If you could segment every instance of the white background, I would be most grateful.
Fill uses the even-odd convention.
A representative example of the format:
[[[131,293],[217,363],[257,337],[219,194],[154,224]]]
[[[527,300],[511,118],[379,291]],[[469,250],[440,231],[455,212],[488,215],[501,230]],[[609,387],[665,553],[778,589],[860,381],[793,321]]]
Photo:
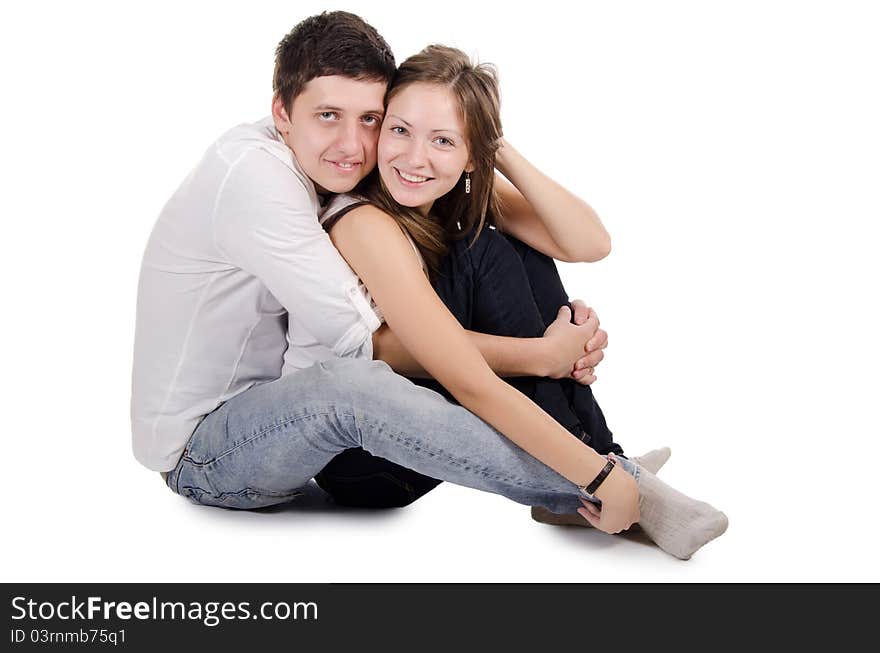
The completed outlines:
[[[517,4],[446,0],[437,3],[287,2],[61,3],[5,4],[0,17],[3,313],[2,440],[4,503],[1,569],[5,581],[880,581],[875,471],[878,460],[877,231],[880,171],[879,22],[871,2],[590,2]],[[673,457],[661,475],[674,485],[725,510],[731,520],[729,532],[684,564],[641,542],[576,528],[555,528],[531,522],[527,508],[498,497],[445,484],[408,509],[383,513],[336,510],[317,493],[289,509],[249,513],[200,508],[172,494],[131,456],[128,409],[136,282],[142,249],[160,208],[209,144],[228,127],[269,114],[274,46],[295,23],[312,13],[338,7],[359,13],[379,29],[401,60],[432,41],[455,45],[500,67],[505,134],[525,155],[595,206],[613,237],[613,253],[601,263],[562,266],[569,292],[596,307],[612,340],[594,388],[617,438],[631,455],[661,444],[673,447]]]

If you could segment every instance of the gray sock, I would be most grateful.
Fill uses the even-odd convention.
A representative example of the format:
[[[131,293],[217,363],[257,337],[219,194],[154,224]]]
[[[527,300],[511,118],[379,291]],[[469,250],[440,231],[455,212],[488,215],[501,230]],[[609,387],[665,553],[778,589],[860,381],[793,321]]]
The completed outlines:
[[[564,514],[557,514],[543,507],[536,506],[531,508],[531,517],[537,522],[553,525],[572,525],[592,528],[591,524],[578,513]],[[640,467],[648,470],[655,474],[660,470],[670,457],[671,451],[669,447],[664,447],[652,450],[642,455],[630,459]]]
[[[639,524],[644,532],[664,551],[682,560],[687,560],[701,547],[725,532],[728,526],[728,519],[724,514],[707,503],[693,499],[679,492],[663,482],[647,469],[641,469],[639,483],[640,499],[640,517]]]
[[[671,456],[671,450],[668,446],[652,450],[640,456],[630,459],[640,467],[646,469],[655,474],[661,469]]]

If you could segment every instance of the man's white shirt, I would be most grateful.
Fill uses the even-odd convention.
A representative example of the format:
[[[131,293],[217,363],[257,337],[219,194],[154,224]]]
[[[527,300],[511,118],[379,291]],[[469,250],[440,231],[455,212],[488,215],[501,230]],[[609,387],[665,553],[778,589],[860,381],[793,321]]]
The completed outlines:
[[[372,334],[382,323],[365,289],[332,244],[319,222],[321,208],[317,192],[276,130],[270,117],[257,123],[234,127],[213,145],[164,207],[152,232],[142,262],[138,292],[131,409],[133,446],[136,458],[151,470],[168,471],[175,467],[188,440],[201,419],[224,402],[258,384],[331,357],[372,357]]]

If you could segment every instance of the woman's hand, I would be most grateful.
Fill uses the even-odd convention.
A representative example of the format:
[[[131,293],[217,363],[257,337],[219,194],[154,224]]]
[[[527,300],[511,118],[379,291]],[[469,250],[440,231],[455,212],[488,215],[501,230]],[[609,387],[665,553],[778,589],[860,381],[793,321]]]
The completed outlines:
[[[635,478],[625,471],[618,463],[602,483],[595,496],[602,501],[601,510],[597,505],[581,499],[585,507],[578,509],[578,513],[586,519],[592,526],[609,534],[614,534],[627,529],[640,519],[639,504],[639,490]]]
[[[439,298],[424,274],[412,245],[394,219],[375,207],[367,205],[355,209],[331,229],[330,236],[344,258],[365,284],[403,348],[411,354],[421,367],[446,388],[466,408],[509,438],[516,445],[573,483],[582,483],[586,477],[592,478],[605,466],[602,457],[563,427],[524,395],[501,379],[489,366],[476,345]],[[545,341],[564,347],[568,352],[566,364],[557,370],[567,377],[575,360],[582,356],[584,345],[598,328],[595,320],[580,325],[570,324],[570,311],[567,305],[548,331],[548,337],[536,339],[537,359],[541,359]],[[630,522],[620,526],[622,492],[619,487],[609,499],[608,528],[625,528]],[[621,484],[613,469],[605,481],[610,489]]]
[[[610,237],[596,213],[587,203],[570,192],[535,167],[505,139],[500,138],[495,157],[495,167],[503,177],[496,175],[495,184],[501,207],[501,225],[504,231],[554,259],[570,262],[596,262],[609,254],[611,246]]]
[[[507,160],[513,150],[512,146],[508,145],[507,141],[502,137],[496,140],[497,146],[495,157],[495,166],[497,170],[507,177],[508,173]]]

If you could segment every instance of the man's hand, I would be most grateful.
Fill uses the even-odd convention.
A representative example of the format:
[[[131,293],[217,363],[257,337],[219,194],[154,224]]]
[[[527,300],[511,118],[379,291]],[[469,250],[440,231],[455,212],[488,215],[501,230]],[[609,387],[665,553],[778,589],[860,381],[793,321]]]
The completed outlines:
[[[557,317],[546,330],[542,340],[544,356],[541,375],[557,379],[570,377],[578,360],[583,359],[585,345],[595,334],[598,327],[598,319],[590,316],[582,325],[573,324],[571,320],[571,312],[568,306],[564,305],[559,310]]]
[[[608,335],[605,330],[597,328],[596,332],[586,344],[584,350],[587,354],[576,361],[570,376],[583,385],[590,385],[596,380],[595,367],[604,359],[604,350],[608,343]],[[571,305],[574,310],[573,322],[578,325],[585,324],[591,317],[595,318],[597,327],[599,323],[598,317],[593,310],[580,300],[574,300]]]

